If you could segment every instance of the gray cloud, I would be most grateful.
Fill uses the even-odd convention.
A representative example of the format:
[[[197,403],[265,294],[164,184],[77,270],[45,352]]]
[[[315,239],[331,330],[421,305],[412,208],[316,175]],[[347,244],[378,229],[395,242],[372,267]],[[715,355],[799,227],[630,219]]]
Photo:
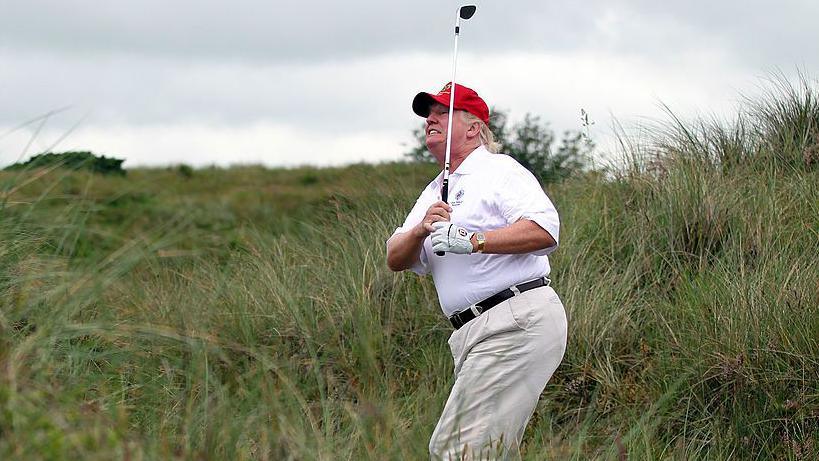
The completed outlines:
[[[49,50],[63,53],[168,56],[178,59],[249,60],[259,62],[298,62],[345,59],[376,54],[449,51],[455,3],[430,0],[410,2],[388,2],[368,0],[338,2],[230,1],[77,1],[37,0],[19,3],[13,8],[6,8],[0,18],[0,43],[16,49]],[[811,23],[819,8],[814,2],[792,0],[775,4],[757,1],[703,1],[676,2],[591,0],[584,2],[479,2],[479,12],[463,30],[474,48],[494,52],[508,50],[557,52],[585,47],[668,56],[682,49],[721,41],[729,45],[743,59],[800,58],[792,50],[816,51],[819,35]]]
[[[96,124],[111,125],[125,124],[200,123],[238,125],[262,121],[296,125],[309,125],[326,130],[395,128],[392,114],[396,107],[409,107],[409,100],[419,84],[412,76],[416,60],[385,57],[339,63],[262,65],[232,62],[178,62],[167,58],[121,57],[98,58],[86,57],[69,57],[50,54],[12,53],[0,51],[0,67],[5,69],[0,88],[0,124],[13,125],[58,107],[73,106],[79,112],[91,111],[90,121]],[[449,64],[447,57],[418,57],[419,62],[432,62],[443,68]],[[64,117],[51,122],[61,127],[72,122]]]
[[[51,122],[57,130],[70,126],[84,113],[90,110],[89,124],[103,131],[105,126],[133,126],[141,134],[150,126],[190,125],[226,127],[225,134],[252,124],[296,127],[301,138],[311,131],[326,136],[386,132],[418,122],[408,110],[408,99],[419,89],[433,90],[449,78],[455,1],[425,0],[409,2],[354,0],[343,2],[225,1],[127,1],[33,0],[2,9],[0,24],[0,126],[13,126],[34,116],[65,105],[75,105],[77,117],[59,117]],[[590,108],[589,94],[601,102],[599,110],[621,111],[645,107],[644,102],[624,110],[626,103],[647,98],[693,100],[727,86],[725,76],[760,75],[776,67],[791,70],[798,64],[809,72],[819,66],[819,30],[811,23],[819,14],[819,4],[807,1],[694,1],[672,3],[641,0],[562,2],[526,1],[478,1],[478,14],[463,27],[459,76],[480,85],[505,108],[542,114],[571,128],[580,106]],[[548,104],[560,98],[560,107]]]
[[[16,48],[44,49],[76,54],[114,54],[171,56],[175,58],[251,60],[265,62],[330,60],[419,49],[429,49],[434,40],[428,33],[437,29],[443,32],[449,20],[438,14],[427,17],[425,10],[438,5],[434,2],[420,3],[368,1],[330,2],[232,1],[147,1],[75,2],[37,0],[21,3],[0,17],[0,42]],[[441,26],[429,28],[431,22]]]

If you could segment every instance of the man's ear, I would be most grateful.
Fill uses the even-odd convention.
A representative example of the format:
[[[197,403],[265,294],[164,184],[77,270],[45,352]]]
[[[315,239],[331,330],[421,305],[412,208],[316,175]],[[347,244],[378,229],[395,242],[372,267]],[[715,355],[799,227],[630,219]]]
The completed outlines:
[[[476,122],[472,122],[470,126],[467,131],[467,136],[470,138],[475,137],[480,135],[480,132],[481,128],[480,123]]]

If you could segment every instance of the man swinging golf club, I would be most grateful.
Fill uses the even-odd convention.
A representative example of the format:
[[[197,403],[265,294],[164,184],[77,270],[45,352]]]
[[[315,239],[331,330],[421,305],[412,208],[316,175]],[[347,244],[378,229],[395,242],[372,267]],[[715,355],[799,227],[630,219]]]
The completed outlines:
[[[456,84],[451,130],[448,134],[450,83],[436,94],[418,93],[412,104],[414,112],[426,119],[426,146],[443,167],[446,136],[451,134],[451,203],[441,201],[442,173],[423,190],[405,221],[387,241],[387,264],[394,272],[409,269],[421,275],[432,273],[442,310],[455,329],[449,340],[457,378],[429,444],[432,459],[483,459],[516,451],[543,389],[564,356],[567,336],[567,322],[562,302],[549,284],[549,254],[556,249],[560,222],[556,210],[533,175],[509,156],[495,153],[497,148],[488,125],[489,113],[486,103],[472,89]],[[433,254],[437,251],[446,253],[443,257]]]
[[[562,360],[567,340],[567,322],[563,305],[550,285],[548,255],[558,247],[559,219],[555,208],[533,175],[509,156],[497,154],[498,147],[489,128],[489,108],[474,90],[454,83],[460,19],[468,19],[475,13],[475,6],[460,7],[455,26],[455,58],[453,62],[453,80],[435,94],[419,92],[411,103],[415,113],[426,118],[426,146],[444,169],[423,191],[404,222],[387,241],[387,264],[392,271],[411,270],[421,275],[432,273],[442,310],[455,329],[449,339],[456,379],[429,444],[431,459],[470,459],[503,458],[518,450],[524,430],[546,384]]]
[[[548,255],[558,247],[559,219],[556,210],[533,175],[510,157],[497,153],[498,147],[489,128],[489,108],[474,90],[455,83],[458,38],[461,19],[469,19],[475,12],[474,5],[459,8],[455,26],[455,46],[452,81],[435,94],[419,92],[411,103],[415,113],[426,118],[426,146],[445,170],[424,189],[401,227],[397,228],[387,242],[387,264],[393,271],[411,270],[421,275],[432,273],[441,307],[455,329],[449,340],[456,380],[428,446],[433,459],[482,459],[508,456],[517,450],[528,421],[545,386],[562,359],[566,347],[567,321],[562,303],[550,285]]]
[[[429,445],[432,459],[483,459],[516,451],[541,393],[565,354],[567,322],[562,302],[549,284],[549,254],[556,249],[560,222],[556,210],[533,175],[509,156],[494,153],[498,150],[488,126],[489,108],[476,92],[464,86],[447,84],[437,95],[423,92],[414,97],[412,107],[416,114],[426,118],[426,145],[440,164],[444,164],[446,136],[451,135],[450,204],[441,200],[442,173],[423,190],[405,221],[387,241],[387,264],[394,272],[409,269],[421,275],[432,273],[442,310],[455,329],[449,340],[454,362],[456,380]],[[453,87],[455,94],[452,118],[448,106]]]

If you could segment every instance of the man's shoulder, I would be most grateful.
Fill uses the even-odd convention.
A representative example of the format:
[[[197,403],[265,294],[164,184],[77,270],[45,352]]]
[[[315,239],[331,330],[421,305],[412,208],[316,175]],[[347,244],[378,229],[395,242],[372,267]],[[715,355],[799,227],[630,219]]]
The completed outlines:
[[[519,164],[514,158],[507,154],[500,152],[499,153],[489,154],[486,158],[491,162],[499,166],[512,167]]]
[[[488,154],[486,157],[484,172],[497,177],[497,176],[505,174],[524,174],[529,171],[524,167],[514,158],[507,154],[502,153]]]

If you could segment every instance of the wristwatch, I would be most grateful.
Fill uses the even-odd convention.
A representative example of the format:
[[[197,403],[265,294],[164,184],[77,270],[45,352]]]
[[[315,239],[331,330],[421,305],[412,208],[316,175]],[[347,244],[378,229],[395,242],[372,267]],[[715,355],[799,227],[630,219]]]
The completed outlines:
[[[477,243],[477,248],[475,252],[476,253],[483,253],[483,252],[485,248],[486,238],[484,233],[480,232],[476,232],[475,235]]]

